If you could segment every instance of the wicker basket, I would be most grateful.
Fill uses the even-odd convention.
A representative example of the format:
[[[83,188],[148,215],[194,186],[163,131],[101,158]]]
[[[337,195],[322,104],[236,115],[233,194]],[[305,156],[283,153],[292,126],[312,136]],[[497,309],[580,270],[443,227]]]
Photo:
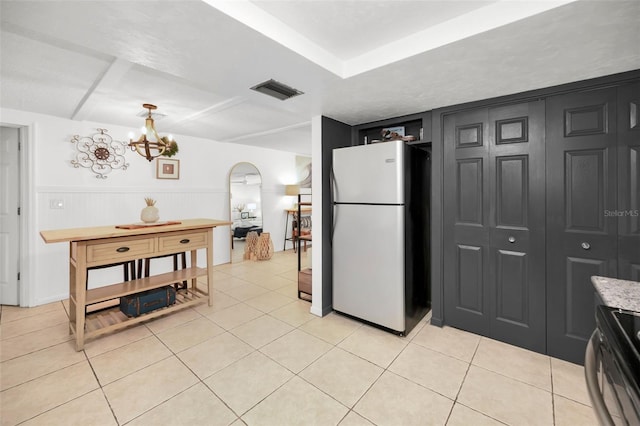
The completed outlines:
[[[273,256],[274,250],[274,246],[269,233],[267,232],[263,232],[258,239],[255,248],[255,255],[257,260],[269,260]]]
[[[244,254],[243,259],[248,260],[252,259],[255,255],[256,246],[258,242],[259,237],[256,231],[252,231],[247,233],[246,237],[246,241]]]

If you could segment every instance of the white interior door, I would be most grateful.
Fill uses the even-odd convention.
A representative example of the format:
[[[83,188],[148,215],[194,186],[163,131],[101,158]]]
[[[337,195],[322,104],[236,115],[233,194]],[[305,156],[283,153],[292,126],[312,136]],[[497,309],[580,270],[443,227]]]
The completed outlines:
[[[19,305],[18,279],[19,267],[19,218],[18,214],[19,200],[19,128],[0,127],[0,303],[6,305]]]

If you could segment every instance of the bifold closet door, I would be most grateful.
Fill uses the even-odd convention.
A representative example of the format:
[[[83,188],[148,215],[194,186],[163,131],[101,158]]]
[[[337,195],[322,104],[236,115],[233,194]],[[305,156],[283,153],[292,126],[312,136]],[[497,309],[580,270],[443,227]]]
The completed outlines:
[[[618,218],[618,278],[636,281],[640,281],[640,82],[618,88],[618,196],[618,210],[616,214]]]
[[[450,325],[540,352],[545,351],[544,217],[544,102],[538,101],[458,113],[446,116],[443,123],[445,166],[444,219],[444,296],[445,322]]]
[[[489,109],[489,123],[490,145],[489,162],[490,184],[489,188],[490,206],[489,222],[490,226],[489,271],[491,337],[528,349],[544,353],[546,349],[545,284],[545,214],[544,101],[537,101]]]
[[[489,152],[488,109],[483,109],[453,114],[445,116],[443,124],[444,152],[444,254],[444,310],[445,324],[483,335],[490,335],[490,324],[489,261],[490,226],[489,221],[490,203],[489,192]]]
[[[589,277],[596,275],[617,277],[618,218],[608,212],[617,212],[617,182],[616,87],[551,97],[547,99],[546,113],[547,131],[546,149],[547,165],[547,350],[550,355],[582,364],[587,341],[595,328],[594,307],[594,290]]]

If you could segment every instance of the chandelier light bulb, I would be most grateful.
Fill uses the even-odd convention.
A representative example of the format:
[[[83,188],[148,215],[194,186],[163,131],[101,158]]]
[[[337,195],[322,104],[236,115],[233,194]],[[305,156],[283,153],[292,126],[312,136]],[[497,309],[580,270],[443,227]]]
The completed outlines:
[[[154,121],[152,117],[152,111],[158,108],[154,105],[150,104],[143,104],[143,108],[148,109],[148,115],[145,121],[145,126],[141,128],[141,137],[135,142],[131,136],[130,140],[129,147],[145,158],[150,161],[159,156],[164,155],[167,150],[167,145],[158,134],[154,126]],[[177,146],[176,146],[169,156],[174,155],[177,150]]]

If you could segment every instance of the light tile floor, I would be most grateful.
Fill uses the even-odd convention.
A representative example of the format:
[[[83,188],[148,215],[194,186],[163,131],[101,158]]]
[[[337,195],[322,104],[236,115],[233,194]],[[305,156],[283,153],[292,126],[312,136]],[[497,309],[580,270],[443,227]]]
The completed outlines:
[[[310,303],[297,300],[296,255],[290,251],[276,253],[269,262],[241,261],[215,267],[215,306],[200,305],[88,342],[83,352],[74,351],[67,329],[67,303],[59,302],[33,308],[2,307],[0,314],[0,416],[2,425],[272,425],[276,426],[297,425],[596,425],[584,384],[582,367],[448,327],[440,328],[428,325],[426,318],[404,339],[333,313],[321,318],[309,314]]]

